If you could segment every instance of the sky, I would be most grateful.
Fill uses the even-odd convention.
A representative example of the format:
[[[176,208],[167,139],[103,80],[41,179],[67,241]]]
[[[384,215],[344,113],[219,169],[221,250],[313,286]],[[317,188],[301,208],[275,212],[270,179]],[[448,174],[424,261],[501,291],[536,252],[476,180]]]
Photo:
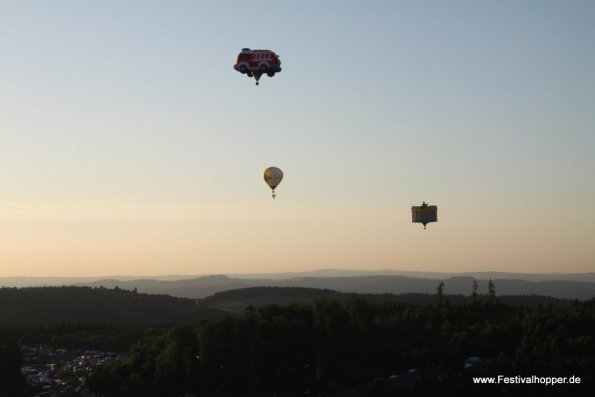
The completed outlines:
[[[65,1],[1,1],[0,9],[0,277],[23,276],[191,275],[305,271],[326,268],[369,270],[388,269],[449,272],[504,271],[533,273],[595,272],[595,1],[379,1],[114,1],[89,2]],[[272,78],[263,75],[259,86],[232,68],[243,47],[274,50],[281,58],[283,71]],[[411,207],[424,201],[438,206],[438,222],[423,226],[411,223]],[[281,168],[285,175],[274,200],[261,174],[269,165]]]

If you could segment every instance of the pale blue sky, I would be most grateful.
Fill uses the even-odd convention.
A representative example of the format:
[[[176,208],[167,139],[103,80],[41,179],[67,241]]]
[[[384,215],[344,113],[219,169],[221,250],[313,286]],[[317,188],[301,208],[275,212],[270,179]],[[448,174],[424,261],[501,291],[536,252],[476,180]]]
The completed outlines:
[[[325,267],[451,271],[488,270],[536,272],[595,271],[595,187],[595,1],[278,1],[183,1],[23,2],[0,2],[0,231],[0,275],[188,274],[293,271]],[[283,71],[272,79],[263,76],[260,87],[231,68],[242,47],[273,49],[281,56]],[[410,207],[424,200],[439,206],[439,222],[424,228],[410,223]],[[267,166],[278,166],[286,173],[274,203],[261,175]]]

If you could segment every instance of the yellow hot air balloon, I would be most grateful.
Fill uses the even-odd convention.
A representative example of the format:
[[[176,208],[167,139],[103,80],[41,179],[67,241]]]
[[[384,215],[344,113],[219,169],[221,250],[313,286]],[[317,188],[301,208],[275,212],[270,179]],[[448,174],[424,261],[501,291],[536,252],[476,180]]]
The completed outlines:
[[[275,192],[275,188],[280,184],[283,178],[283,172],[279,168],[275,167],[270,167],[264,170],[264,180],[272,190],[272,197],[275,198],[276,196]]]

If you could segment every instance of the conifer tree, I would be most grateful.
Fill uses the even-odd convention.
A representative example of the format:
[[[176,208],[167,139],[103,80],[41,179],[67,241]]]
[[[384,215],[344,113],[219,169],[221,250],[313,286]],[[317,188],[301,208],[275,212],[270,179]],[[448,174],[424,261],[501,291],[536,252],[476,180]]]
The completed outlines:
[[[478,294],[477,295],[478,287],[477,280],[474,279],[473,282],[472,293],[472,297],[474,301],[476,299]]]
[[[443,297],[444,299],[443,293],[444,285],[443,281],[441,281],[437,288],[438,306],[441,307],[442,307],[443,303]]]
[[[491,299],[495,298],[496,294],[495,290],[495,286],[492,280],[493,279],[489,279],[488,288],[488,294],[490,298]]]

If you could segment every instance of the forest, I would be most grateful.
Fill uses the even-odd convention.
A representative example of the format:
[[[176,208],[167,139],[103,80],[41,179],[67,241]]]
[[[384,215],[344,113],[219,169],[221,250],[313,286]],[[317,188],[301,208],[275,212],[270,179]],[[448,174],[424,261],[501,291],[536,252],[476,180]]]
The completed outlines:
[[[83,346],[126,352],[125,359],[100,368],[87,382],[95,394],[105,396],[358,396],[503,395],[521,396],[569,395],[595,395],[593,376],[595,369],[595,301],[565,301],[559,305],[536,303],[537,297],[530,297],[527,304],[503,302],[499,297],[482,295],[464,298],[442,296],[439,289],[429,302],[415,303],[356,295],[281,304],[246,305],[240,314],[206,316],[190,321],[137,326],[94,323],[80,324],[59,323],[52,326],[1,327],[0,332],[0,396],[28,395],[19,371],[20,362],[18,344],[40,343],[57,346]],[[473,376],[498,376],[579,377],[582,383],[551,386],[539,384],[473,384]],[[224,299],[248,300],[248,291],[228,292]],[[134,292],[108,290],[100,293],[135,295]],[[283,290],[269,291],[283,295]]]
[[[354,294],[344,303],[326,300],[311,304],[269,305],[258,308],[249,307],[242,317],[205,320],[196,325],[175,326],[140,341],[131,348],[126,360],[108,367],[96,373],[91,383],[94,390],[106,396],[144,395],[150,396],[207,395],[220,396],[296,396],[300,395],[341,396],[436,395],[436,390],[442,390],[441,395],[591,395],[595,391],[591,377],[595,370],[595,301],[581,302],[566,308],[547,306],[512,306],[490,301],[449,305],[417,305],[397,303],[370,303]],[[547,388],[543,385],[473,385],[472,376],[578,376],[584,381],[579,385],[563,385]]]
[[[222,313],[210,308],[197,306],[195,300],[164,295],[143,294],[118,288],[110,289],[102,287],[81,287],[56,287],[0,288],[0,327],[23,327],[50,326],[60,322],[71,323],[91,323],[127,326],[149,325],[195,321],[202,318],[209,318]]]

